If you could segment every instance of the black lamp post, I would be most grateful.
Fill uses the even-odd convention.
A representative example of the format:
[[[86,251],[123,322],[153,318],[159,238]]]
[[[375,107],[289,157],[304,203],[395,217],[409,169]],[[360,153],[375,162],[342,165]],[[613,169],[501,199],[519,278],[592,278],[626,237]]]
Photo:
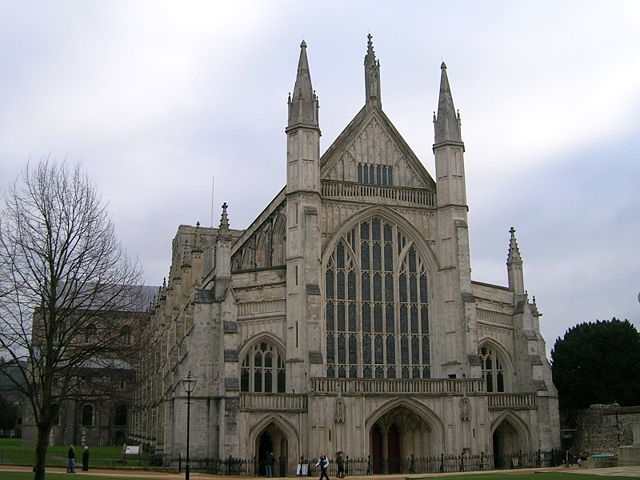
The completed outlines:
[[[191,377],[191,372],[189,371],[187,378],[182,380],[182,384],[184,389],[187,394],[187,421],[186,444],[186,459],[185,476],[185,480],[189,480],[190,476],[190,463],[189,454],[190,432],[190,416],[191,394],[194,390],[196,382],[196,379]]]

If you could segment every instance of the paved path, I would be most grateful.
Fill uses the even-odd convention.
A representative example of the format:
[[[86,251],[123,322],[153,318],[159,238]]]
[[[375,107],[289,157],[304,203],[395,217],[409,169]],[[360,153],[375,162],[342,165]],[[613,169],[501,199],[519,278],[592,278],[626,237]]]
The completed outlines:
[[[348,480],[408,480],[435,477],[475,474],[504,474],[511,475],[528,474],[540,472],[550,472],[597,475],[606,476],[617,476],[631,478],[640,478],[640,466],[630,466],[628,467],[615,467],[591,469],[573,467],[569,468],[561,467],[530,469],[460,472],[429,474],[419,474],[407,475],[403,474],[389,475],[348,476]],[[184,474],[135,470],[125,470],[93,469],[88,472],[77,471],[76,475],[80,479],[86,475],[91,475],[109,478],[130,478],[142,480],[184,480]],[[193,472],[189,475],[192,480],[248,480],[252,478],[264,478],[260,477],[213,475]],[[33,468],[5,465],[0,465],[0,479],[2,471],[31,472]],[[47,468],[47,473],[66,473],[66,468]],[[283,477],[279,479],[275,476],[272,480],[285,480],[293,477]],[[307,477],[311,480],[316,477]]]

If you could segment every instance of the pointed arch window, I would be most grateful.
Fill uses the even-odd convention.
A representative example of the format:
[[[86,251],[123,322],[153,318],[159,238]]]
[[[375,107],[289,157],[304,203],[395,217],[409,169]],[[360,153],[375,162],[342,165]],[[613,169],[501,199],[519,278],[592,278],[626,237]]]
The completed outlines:
[[[480,347],[479,353],[482,363],[482,374],[485,381],[486,390],[488,393],[499,392],[505,392],[505,379],[504,364],[497,352],[488,345],[484,345]]]
[[[284,393],[286,386],[285,370],[283,357],[279,351],[270,342],[262,341],[255,344],[246,354],[243,360],[241,371],[241,391],[246,392],[279,393]]]
[[[84,340],[86,344],[92,343],[96,340],[97,330],[96,326],[94,323],[90,323],[85,329],[85,333],[84,331],[85,336]]]
[[[121,340],[124,345],[131,345],[132,341],[131,332],[131,327],[128,325],[123,325],[120,330],[120,334]]]
[[[116,406],[115,411],[115,425],[118,426],[122,426],[127,425],[127,409],[126,405],[122,404],[120,404]]]
[[[429,309],[426,265],[415,246],[397,225],[375,217],[357,225],[337,243],[327,263],[325,274],[325,309],[327,376],[342,378],[430,378]]]
[[[256,268],[266,267],[271,265],[271,249],[269,240],[271,233],[269,228],[265,228],[258,236],[256,240],[256,245],[255,258]]]
[[[82,408],[81,415],[81,422],[82,426],[94,426],[94,409],[93,405],[89,404],[84,404]]]
[[[286,262],[285,244],[286,246],[286,221],[284,215],[278,215],[274,225],[273,236],[273,260],[272,265],[277,266],[284,265]]]

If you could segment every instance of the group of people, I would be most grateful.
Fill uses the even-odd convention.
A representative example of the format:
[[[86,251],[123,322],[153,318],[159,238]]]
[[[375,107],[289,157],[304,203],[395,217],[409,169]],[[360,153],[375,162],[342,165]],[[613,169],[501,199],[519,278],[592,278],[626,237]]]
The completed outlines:
[[[71,445],[68,451],[68,456],[67,473],[75,473],[76,457],[75,449],[74,445]],[[83,450],[82,457],[82,467],[83,471],[89,471],[89,447],[85,445]]]
[[[322,453],[320,456],[316,466],[320,468],[320,475],[319,480],[323,480],[324,479],[329,480],[328,474],[328,470],[330,462],[326,454]],[[345,462],[342,451],[336,452],[337,478],[345,478]]]

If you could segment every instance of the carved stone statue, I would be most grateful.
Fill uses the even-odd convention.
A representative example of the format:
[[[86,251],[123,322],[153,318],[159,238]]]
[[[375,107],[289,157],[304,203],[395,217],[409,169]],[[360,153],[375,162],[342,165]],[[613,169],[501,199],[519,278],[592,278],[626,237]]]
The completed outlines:
[[[335,423],[345,423],[346,411],[346,405],[344,400],[342,397],[338,397],[335,402],[335,406],[334,419]]]
[[[470,405],[469,400],[466,396],[460,399],[460,420],[464,422],[466,422],[470,421]]]

